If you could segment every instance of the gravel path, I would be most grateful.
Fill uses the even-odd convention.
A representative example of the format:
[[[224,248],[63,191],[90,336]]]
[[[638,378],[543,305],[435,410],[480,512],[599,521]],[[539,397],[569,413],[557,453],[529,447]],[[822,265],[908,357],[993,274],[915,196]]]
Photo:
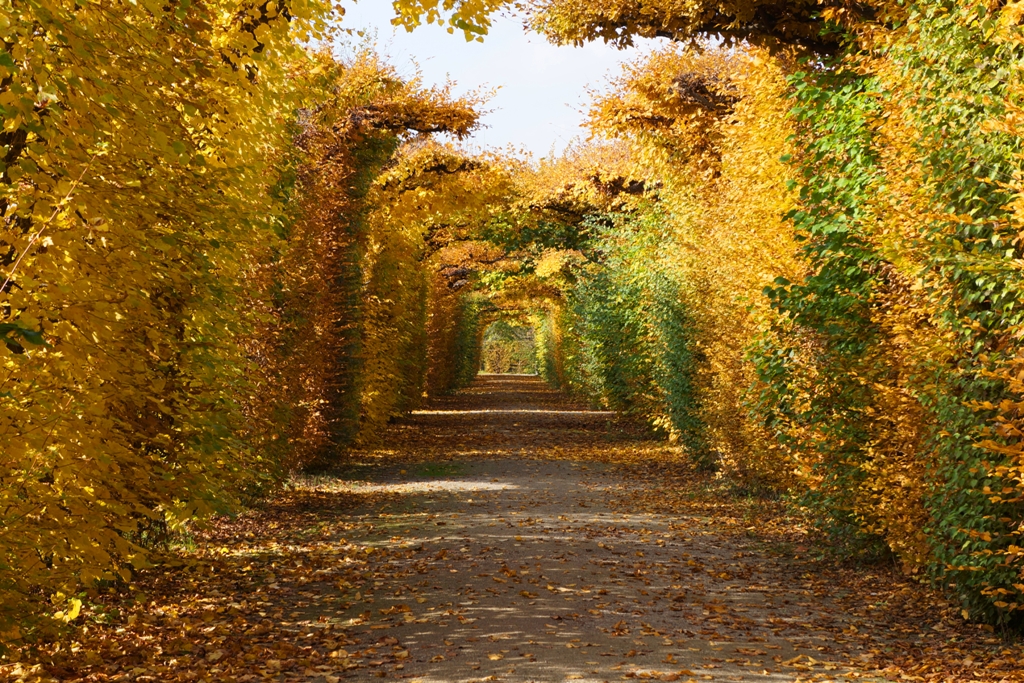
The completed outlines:
[[[53,639],[0,659],[0,679],[28,683],[331,683],[397,678],[424,683],[606,681],[812,681],[860,680],[1024,682],[1024,643],[967,621],[941,593],[901,575],[892,564],[843,564],[821,557],[802,525],[778,504],[737,496],[726,482],[693,472],[678,449],[612,414],[575,405],[534,377],[482,376],[467,391],[431,404],[391,426],[381,444],[345,455],[335,472],[301,479],[238,517],[217,517],[127,585],[113,584],[89,591],[81,616]]]
[[[344,513],[351,541],[381,548],[360,586],[352,586],[332,622],[345,629],[351,645],[337,656],[349,661],[345,678],[406,678],[427,683],[474,681],[606,681],[627,678],[667,680],[793,681],[800,677],[833,678],[845,670],[833,652],[839,607],[804,584],[799,563],[788,563],[738,535],[715,533],[713,519],[697,516],[651,514],[630,505],[643,491],[602,459],[603,450],[661,448],[611,414],[574,406],[533,377],[484,376],[467,392],[419,411],[395,426],[384,445],[362,454],[338,476],[307,480],[301,484],[318,492],[363,494],[367,502]],[[398,448],[404,457],[398,466],[389,458]],[[309,619],[322,612],[313,606]]]

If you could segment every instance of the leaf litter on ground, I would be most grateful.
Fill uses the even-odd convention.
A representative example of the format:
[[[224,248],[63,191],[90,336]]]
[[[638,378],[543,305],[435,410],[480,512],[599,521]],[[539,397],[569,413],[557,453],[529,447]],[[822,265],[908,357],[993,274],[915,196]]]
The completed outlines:
[[[888,565],[841,563],[820,552],[803,522],[778,501],[739,496],[721,479],[694,471],[680,451],[617,416],[576,406],[535,379],[490,377],[397,423],[380,446],[347,453],[334,473],[296,478],[286,490],[236,518],[215,520],[155,568],[139,572],[130,584],[98,588],[83,596],[82,612],[59,638],[6,653],[0,676],[17,681],[333,681],[386,678],[424,681],[704,680],[839,680],[1024,681],[1024,648],[1019,641],[966,621],[941,593]]]

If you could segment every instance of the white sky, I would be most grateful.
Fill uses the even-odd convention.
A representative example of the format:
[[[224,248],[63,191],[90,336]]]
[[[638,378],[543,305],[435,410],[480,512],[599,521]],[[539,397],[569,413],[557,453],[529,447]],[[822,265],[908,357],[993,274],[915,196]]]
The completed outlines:
[[[483,118],[484,127],[469,142],[481,147],[525,149],[538,157],[561,151],[575,138],[587,136],[580,127],[588,101],[586,88],[604,89],[609,77],[619,73],[619,65],[632,60],[658,46],[658,41],[645,41],[634,48],[618,50],[597,42],[579,48],[554,46],[540,35],[525,33],[519,20],[497,16],[483,43],[466,42],[460,30],[452,35],[436,25],[422,25],[412,33],[390,26],[393,10],[390,0],[362,0],[355,3],[347,2],[343,27],[376,31],[378,51],[405,76],[415,75],[418,66],[425,85],[442,84],[450,78],[456,83],[455,95],[482,87],[499,89],[484,109],[494,110]]]

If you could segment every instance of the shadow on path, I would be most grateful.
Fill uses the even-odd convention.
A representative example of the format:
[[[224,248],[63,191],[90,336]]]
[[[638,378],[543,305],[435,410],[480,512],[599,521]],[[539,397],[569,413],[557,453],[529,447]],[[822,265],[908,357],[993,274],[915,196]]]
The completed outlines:
[[[262,507],[234,519],[217,519],[155,570],[141,572],[127,591],[117,585],[93,592],[68,637],[39,647],[29,662],[0,661],[0,680],[276,683],[396,679],[433,683],[655,680],[683,682],[836,680],[1021,681],[1024,648],[964,621],[943,596],[899,576],[891,567],[845,567],[808,558],[802,528],[770,505],[737,499],[722,483],[691,471],[680,451],[615,415],[572,403],[533,376],[481,376],[466,392],[433,402],[392,426],[379,446],[349,453],[329,475],[301,478]]]
[[[370,500],[348,513],[361,534],[350,538],[385,551],[336,618],[361,648],[381,643],[376,655],[346,658],[359,666],[344,674],[355,679],[371,675],[363,667],[377,660],[375,675],[437,683],[489,680],[513,681],[616,680],[624,677],[663,680],[791,681],[801,671],[838,674],[843,664],[833,653],[833,606],[827,596],[810,596],[790,568],[743,539],[707,532],[706,520],[631,510],[628,501],[635,484],[607,465],[609,449],[671,451],[614,414],[574,405],[533,376],[481,376],[465,393],[432,403],[395,425],[380,448],[361,454],[360,466],[342,470],[339,477],[303,481],[304,486],[323,492],[385,495],[387,500]]]

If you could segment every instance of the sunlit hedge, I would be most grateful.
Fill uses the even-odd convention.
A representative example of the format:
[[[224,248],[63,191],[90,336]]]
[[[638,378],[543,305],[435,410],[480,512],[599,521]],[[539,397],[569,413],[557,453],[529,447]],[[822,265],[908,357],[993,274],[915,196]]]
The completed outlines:
[[[583,251],[593,256],[572,270],[573,285],[566,288],[565,306],[561,324],[564,337],[573,341],[565,351],[562,374],[567,388],[575,394],[599,400],[603,407],[643,417],[687,448],[694,458],[706,466],[714,466],[708,451],[695,381],[701,363],[693,343],[692,326],[678,284],[672,277],[670,255],[661,249],[663,217],[655,212],[645,214],[592,216],[587,231],[593,236]]]
[[[921,569],[956,590],[970,616],[1016,622],[1024,605],[1022,574],[1019,460],[1012,429],[992,430],[996,424],[1013,422],[1008,366],[1019,353],[1021,275],[1018,266],[1021,226],[1014,202],[1020,176],[1020,139],[1017,131],[999,126],[1018,104],[1022,52],[1013,18],[985,6],[922,1],[907,8],[903,23],[868,50],[858,51],[824,69],[796,74],[793,79],[800,145],[801,201],[791,220],[806,246],[801,250],[809,274],[792,282],[781,280],[768,294],[781,316],[772,334],[763,341],[755,358],[765,387],[760,413],[797,462],[807,487],[802,500],[829,532],[850,539],[874,537],[898,554],[910,571]]]
[[[8,37],[0,54],[5,155],[0,186],[2,273],[0,292],[0,441],[0,641],[18,640],[32,629],[77,618],[86,590],[100,582],[124,581],[154,558],[153,550],[190,520],[233,509],[279,482],[291,469],[329,460],[375,415],[356,389],[381,373],[365,358],[375,339],[377,311],[360,298],[366,289],[391,287],[384,265],[366,259],[374,225],[367,220],[366,193],[412,127],[464,134],[477,118],[469,103],[403,80],[368,53],[343,64],[299,47],[319,34],[327,8],[299,2],[253,8],[251,14],[222,3],[157,8],[115,3],[103,6],[59,3],[0,9]],[[424,326],[425,312],[412,301],[407,326]],[[425,347],[425,333],[406,344]]]
[[[601,160],[550,189],[542,203],[562,228],[524,218],[518,234],[497,233],[527,259],[540,285],[513,284],[533,305],[542,373],[563,386],[675,430],[698,462],[713,463],[747,490],[787,492],[841,554],[894,554],[908,572],[931,578],[962,599],[966,616],[997,622],[1019,622],[1024,602],[1022,419],[1020,270],[1021,252],[1021,8],[1017,5],[927,1],[880,9],[873,24],[854,14],[830,13],[832,55],[811,55],[793,48],[666,49],[627,69],[592,109],[592,128],[628,145],[629,162]],[[609,196],[640,192],[654,211],[626,202],[612,219]],[[542,167],[534,184],[549,184],[553,171]]]

